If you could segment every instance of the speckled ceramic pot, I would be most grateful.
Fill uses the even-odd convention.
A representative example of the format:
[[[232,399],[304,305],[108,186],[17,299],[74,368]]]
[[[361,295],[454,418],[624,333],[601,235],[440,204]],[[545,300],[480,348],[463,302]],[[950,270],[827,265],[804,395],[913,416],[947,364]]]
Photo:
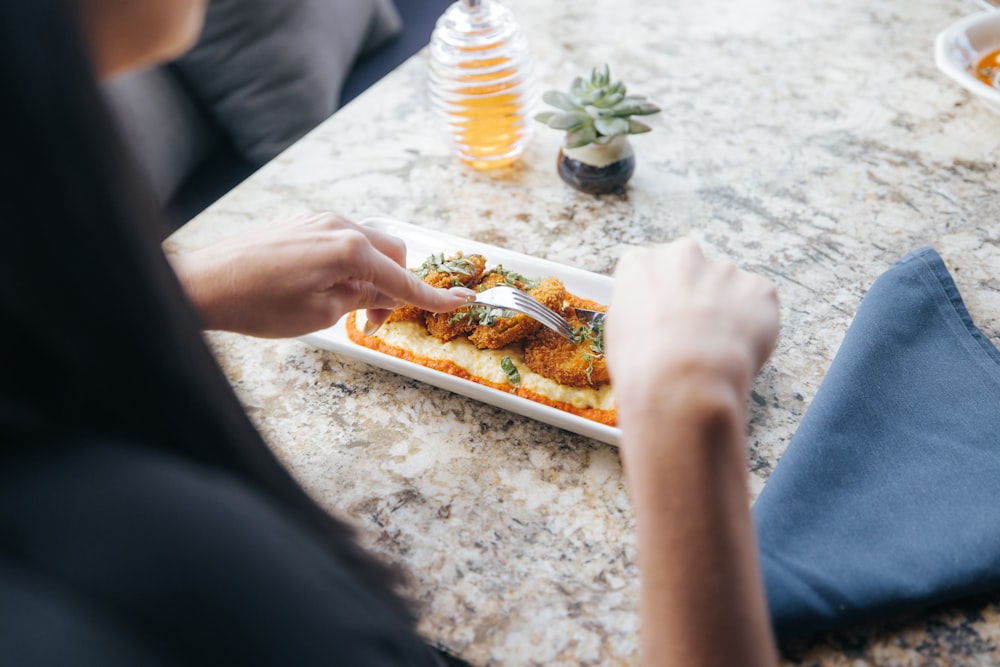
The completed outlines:
[[[578,148],[561,148],[558,159],[558,172],[563,181],[580,191],[590,194],[606,194],[622,191],[634,172],[635,164],[635,156],[626,134],[608,138],[604,137],[592,143]]]

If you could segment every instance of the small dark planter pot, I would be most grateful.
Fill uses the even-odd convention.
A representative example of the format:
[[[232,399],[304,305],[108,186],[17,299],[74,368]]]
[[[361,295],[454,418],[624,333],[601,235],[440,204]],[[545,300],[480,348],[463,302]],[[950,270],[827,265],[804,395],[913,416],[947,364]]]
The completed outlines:
[[[621,192],[633,173],[635,166],[635,157],[630,144],[626,136],[617,136],[602,144],[596,142],[580,148],[561,148],[557,164],[559,174],[563,181],[578,190],[590,194],[605,194]]]

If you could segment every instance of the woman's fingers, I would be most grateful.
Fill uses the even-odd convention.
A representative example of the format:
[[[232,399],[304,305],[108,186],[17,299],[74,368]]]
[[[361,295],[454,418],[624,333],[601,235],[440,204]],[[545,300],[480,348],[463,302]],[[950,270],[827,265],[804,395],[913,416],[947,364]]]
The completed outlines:
[[[380,293],[399,302],[410,304],[432,312],[447,312],[467,304],[470,290],[448,290],[431,287],[412,272],[403,268],[393,260],[369,244],[367,249],[359,247],[354,255],[361,262],[357,267],[359,278],[369,283]],[[379,307],[374,303],[375,295],[369,294],[370,303],[359,303],[356,308]]]
[[[395,307],[407,303],[432,312],[447,312],[467,304],[467,298],[463,294],[431,287],[406,268],[406,246],[402,240],[380,230],[357,224],[333,214],[320,214],[309,221],[331,233],[330,240],[340,248],[329,255],[331,282],[330,289],[338,292],[346,311],[364,308],[376,310]],[[351,279],[370,284],[372,289],[359,289],[357,285],[347,285]]]
[[[777,297],[773,285],[764,278],[744,271],[731,262],[707,260],[698,244],[685,238],[665,246],[633,251],[624,256],[616,269],[614,291],[607,324],[608,361],[613,377],[617,374],[620,379],[641,380],[656,373],[658,363],[665,368],[671,364],[679,368],[694,361],[745,383],[765,362],[776,341],[779,324]]]
[[[404,242],[399,238],[376,228],[366,225],[360,225],[334,213],[321,213],[306,217],[307,221],[323,229],[331,231],[346,230],[351,230],[362,233],[374,248],[391,259],[402,268],[406,266],[406,247]]]
[[[373,326],[379,326],[387,320],[392,311],[388,309],[366,309],[366,320]]]
[[[406,245],[401,239],[376,229],[365,226],[359,226],[360,231],[367,237],[375,249],[387,256],[402,268],[406,268]]]

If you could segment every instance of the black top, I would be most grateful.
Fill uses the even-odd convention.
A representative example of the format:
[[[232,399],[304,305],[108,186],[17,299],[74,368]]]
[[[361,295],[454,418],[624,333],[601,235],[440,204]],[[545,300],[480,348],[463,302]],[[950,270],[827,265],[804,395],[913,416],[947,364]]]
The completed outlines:
[[[316,534],[277,502],[231,474],[135,443],[83,441],[18,452],[0,464],[0,654],[6,664],[141,665],[176,664],[360,665],[368,667],[441,664],[398,613],[361,583],[316,538]]]

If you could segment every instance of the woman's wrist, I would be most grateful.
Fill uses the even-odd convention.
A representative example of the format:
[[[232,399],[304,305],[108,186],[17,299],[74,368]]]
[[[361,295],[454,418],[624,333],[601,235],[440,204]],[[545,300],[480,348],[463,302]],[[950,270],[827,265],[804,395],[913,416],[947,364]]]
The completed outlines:
[[[750,379],[736,372],[722,370],[718,365],[687,361],[659,365],[659,373],[646,375],[649,381],[631,383],[618,399],[618,422],[623,432],[621,447],[627,474],[633,484],[662,479],[663,466],[688,465],[733,466],[742,472],[746,466],[742,435],[747,417],[747,399]]]
[[[691,410],[714,410],[720,406],[742,405],[749,391],[754,371],[749,354],[740,352],[737,347],[724,352],[695,350],[671,354],[661,350],[645,354],[630,364],[615,364],[612,368],[612,379],[614,383],[619,417],[627,422],[635,418],[650,418],[667,411],[677,414],[685,414]]]
[[[170,261],[187,296],[198,313],[202,324],[202,328],[208,330],[226,330],[222,309],[231,305],[220,289],[226,281],[218,269],[218,263],[206,256],[204,252],[198,251],[184,255],[171,257]]]

